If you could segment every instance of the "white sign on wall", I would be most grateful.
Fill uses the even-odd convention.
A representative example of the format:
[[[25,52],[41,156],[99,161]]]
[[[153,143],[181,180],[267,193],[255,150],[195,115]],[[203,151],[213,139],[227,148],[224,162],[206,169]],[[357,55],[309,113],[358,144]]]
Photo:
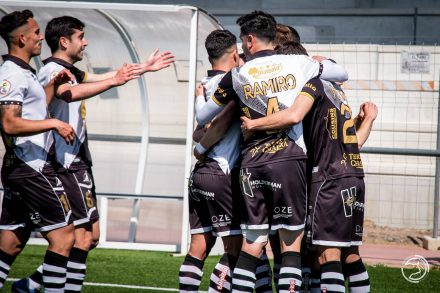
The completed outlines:
[[[415,52],[401,51],[401,73],[430,73],[430,52]]]

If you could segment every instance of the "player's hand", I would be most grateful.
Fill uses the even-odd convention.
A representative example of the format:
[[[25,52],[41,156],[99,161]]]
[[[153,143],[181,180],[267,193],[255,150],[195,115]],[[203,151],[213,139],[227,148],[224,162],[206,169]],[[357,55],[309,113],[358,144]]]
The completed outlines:
[[[57,119],[53,119],[54,123],[55,123],[54,128],[54,129],[59,135],[65,139],[66,143],[71,144],[74,142],[75,138],[75,132],[72,126],[69,124]]]
[[[253,121],[245,116],[241,116],[240,118],[242,122],[241,128],[243,136],[244,141],[247,141],[254,133],[253,129],[252,131],[253,125]]]
[[[318,56],[318,55],[316,56],[312,56],[312,59],[316,61],[321,62],[324,60],[325,60],[329,59],[323,56]]]
[[[68,70],[66,69],[64,69],[58,73],[53,79],[54,83],[54,86],[57,87],[65,83],[72,81],[76,80],[75,79],[74,75]]]
[[[195,147],[194,146],[193,153],[194,157],[200,162],[204,162],[206,158],[205,154],[201,154],[197,151]]]
[[[201,83],[197,83],[195,91],[195,95],[196,97],[199,96],[204,96],[205,94],[205,90],[202,84]]]
[[[377,117],[378,113],[378,109],[376,105],[372,102],[364,102],[360,107],[360,115],[362,112],[362,120],[367,119],[371,119],[373,122]]]
[[[121,69],[118,70],[113,78],[113,84],[114,86],[118,86],[122,85],[131,80],[139,78],[139,73],[142,67],[138,64],[124,64]]]
[[[152,72],[161,70],[161,69],[169,67],[175,60],[175,56],[170,52],[160,52],[158,48],[156,48],[150,55],[148,59],[144,62],[143,67],[144,65],[144,72]]]

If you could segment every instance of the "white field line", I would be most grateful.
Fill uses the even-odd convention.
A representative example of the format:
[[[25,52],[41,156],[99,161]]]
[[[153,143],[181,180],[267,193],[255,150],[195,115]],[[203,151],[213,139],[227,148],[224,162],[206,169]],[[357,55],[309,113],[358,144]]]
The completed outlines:
[[[180,291],[178,289],[170,288],[166,288],[152,287],[146,286],[126,285],[118,284],[102,283],[84,282],[84,285],[89,286],[105,287],[122,288],[130,289],[145,290],[165,291],[172,292],[176,292]],[[14,278],[8,278],[7,281],[13,282],[18,280],[20,279]],[[208,291],[198,291],[206,293]]]

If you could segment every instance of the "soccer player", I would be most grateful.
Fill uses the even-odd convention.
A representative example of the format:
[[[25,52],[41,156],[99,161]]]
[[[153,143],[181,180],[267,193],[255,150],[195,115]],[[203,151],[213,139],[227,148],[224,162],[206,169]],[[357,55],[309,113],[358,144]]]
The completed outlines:
[[[240,184],[246,207],[242,228],[245,237],[239,259],[233,273],[233,289],[251,293],[256,283],[255,273],[258,260],[267,241],[269,230],[279,230],[283,255],[280,273],[280,292],[299,289],[301,285],[300,258],[299,252],[305,217],[305,153],[302,138],[302,125],[289,129],[289,138],[286,132],[265,133],[253,136],[245,142],[241,149],[242,158],[240,174]],[[321,64],[305,56],[274,55],[273,43],[276,33],[276,22],[272,16],[259,10],[239,18],[236,22],[240,25],[243,48],[248,61],[242,67],[234,69],[223,77],[214,95],[197,118],[199,123],[209,120],[220,111],[224,105],[233,100],[238,101],[242,113],[253,119],[265,116],[289,106],[305,82],[312,77],[322,75],[341,81],[346,80],[347,73],[340,67],[325,61]],[[292,184],[292,177],[296,180],[296,184]]]
[[[72,216],[75,227],[75,244],[70,254],[67,275],[66,292],[80,292],[85,277],[87,256],[90,249],[96,246],[99,236],[98,213],[96,207],[96,198],[93,177],[91,170],[92,162],[88,146],[85,118],[85,104],[83,100],[97,95],[110,88],[122,85],[148,71],[155,71],[169,66],[173,57],[170,53],[164,53],[158,54],[158,49],[153,53],[147,62],[143,64],[125,64],[120,70],[100,75],[83,72],[73,65],[82,59],[87,42],[84,36],[84,23],[74,17],[64,16],[52,19],[48,24],[45,33],[47,42],[52,52],[52,57],[43,61],[44,65],[38,75],[40,82],[44,85],[48,84],[60,71],[67,69],[75,76],[75,82],[58,87],[54,97],[49,97],[49,110],[52,116],[67,122],[75,128],[77,136],[74,144],[66,144],[60,137],[56,136],[55,141],[58,163],[62,166],[58,171],[60,179],[66,188],[66,192],[72,207]],[[13,284],[13,289],[39,289],[41,285],[41,266],[34,274]]]
[[[34,20],[32,11],[26,10],[8,13],[0,20],[0,35],[6,42],[8,49],[8,55],[3,56],[4,62],[0,69],[0,109],[1,133],[6,149],[1,172],[4,192],[0,222],[0,283],[2,287],[15,257],[21,252],[29,237],[32,229],[40,232],[49,243],[44,259],[42,270],[45,292],[63,292],[66,279],[66,270],[69,253],[74,241],[73,225],[70,218],[71,212],[69,202],[62,184],[56,175],[55,169],[53,130],[68,143],[73,143],[75,136],[74,129],[68,124],[57,119],[48,119],[45,90],[38,81],[35,71],[29,64],[30,58],[41,54],[41,43],[43,39],[38,23]],[[49,86],[52,92],[59,86],[61,80],[56,79]]]
[[[362,103],[358,117],[353,118],[352,111],[349,106],[344,92],[338,84],[315,78],[309,81],[303,88],[299,96],[291,107],[269,117],[253,120],[243,117],[243,127],[252,130],[270,130],[284,128],[299,122],[304,119],[304,130],[308,155],[308,181],[310,185],[310,200],[308,211],[310,221],[307,233],[307,240],[316,247],[321,271],[320,292],[345,292],[344,274],[347,279],[350,292],[370,292],[370,286],[368,274],[359,255],[358,247],[362,241],[364,209],[365,203],[364,172],[359,150],[365,142],[370,134],[373,123],[377,116],[378,111],[376,106],[370,102]]]
[[[216,117],[208,131],[211,132],[222,127],[225,134],[222,138],[207,154],[206,160],[196,163],[189,182],[189,197],[191,240],[190,249],[180,269],[179,276],[179,288],[181,292],[197,292],[202,278],[202,270],[204,262],[215,242],[217,236],[221,236],[225,249],[225,253],[215,267],[211,277],[209,292],[231,292],[231,275],[239,254],[242,240],[237,208],[239,207],[238,200],[239,189],[237,185],[236,174],[236,164],[239,154],[240,122],[236,114],[235,105],[232,104]],[[218,83],[225,73],[238,65],[239,59],[236,43],[236,37],[230,32],[226,30],[215,30],[209,34],[205,41],[205,46],[213,69],[208,71],[208,75],[201,81],[205,90],[208,98],[217,88]],[[206,103],[203,93],[196,98],[196,111]],[[236,120],[229,128],[229,121]],[[224,129],[221,125],[227,125]]]

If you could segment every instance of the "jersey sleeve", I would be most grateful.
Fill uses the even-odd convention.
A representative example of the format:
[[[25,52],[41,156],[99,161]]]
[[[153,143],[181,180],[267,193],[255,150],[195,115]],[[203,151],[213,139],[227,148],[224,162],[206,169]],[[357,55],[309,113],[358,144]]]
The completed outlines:
[[[317,78],[312,78],[305,84],[300,93],[300,95],[302,95],[310,98],[313,102],[314,103],[318,103],[323,96],[323,89],[322,82]]]
[[[25,96],[26,96],[28,89],[28,84],[24,75],[20,72],[10,72],[10,73],[2,77],[0,91],[0,105],[22,105]]]
[[[42,67],[38,73],[38,79],[42,87],[46,87],[49,83],[58,73],[64,69],[62,66],[56,64],[56,63],[51,62]]]
[[[219,83],[218,87],[214,93],[211,98],[214,102],[220,106],[224,106],[225,105],[230,101],[236,98],[236,94],[233,88],[232,76],[232,72],[230,70],[222,79]]]
[[[323,69],[322,64],[315,60],[314,60],[308,56],[304,55],[294,55],[298,57],[298,62],[300,65],[300,67],[305,77],[304,81],[305,80],[309,80],[315,77],[319,78],[321,74]]]

